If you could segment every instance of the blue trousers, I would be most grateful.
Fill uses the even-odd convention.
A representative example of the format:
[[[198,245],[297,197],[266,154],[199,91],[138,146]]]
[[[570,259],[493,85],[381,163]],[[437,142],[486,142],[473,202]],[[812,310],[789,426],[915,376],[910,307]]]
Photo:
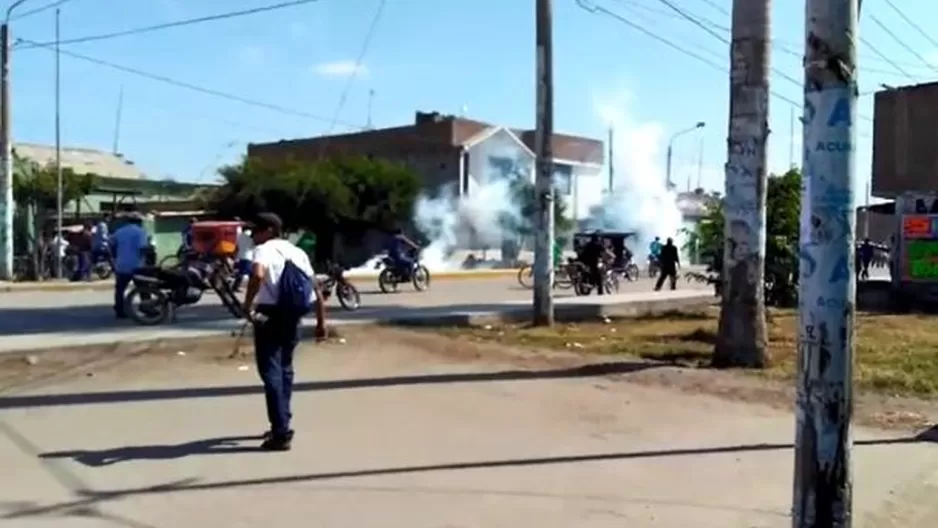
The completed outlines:
[[[92,253],[89,251],[82,251],[77,254],[77,264],[73,276],[71,277],[71,281],[80,281],[89,280],[90,278],[92,266]]]
[[[285,436],[291,432],[290,424],[292,416],[291,403],[294,380],[294,353],[300,338],[300,317],[283,315],[259,306],[258,311],[268,317],[266,321],[256,323],[254,329],[254,340],[256,364],[264,389],[266,408],[271,433],[276,436]]]

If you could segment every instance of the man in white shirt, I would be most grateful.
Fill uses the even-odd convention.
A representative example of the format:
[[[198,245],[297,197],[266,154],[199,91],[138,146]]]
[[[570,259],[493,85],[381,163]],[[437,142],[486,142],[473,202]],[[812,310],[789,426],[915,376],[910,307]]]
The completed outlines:
[[[237,252],[235,272],[236,273],[233,290],[238,291],[245,277],[249,277],[251,273],[251,269],[254,257],[254,253],[255,245],[252,238],[252,234],[251,230],[243,226],[239,226],[237,238]]]
[[[288,266],[304,275],[309,282],[317,322],[316,335],[317,341],[325,338],[324,306],[318,301],[321,297],[312,267],[306,253],[282,237],[282,220],[274,213],[261,213],[253,226],[252,237],[255,246],[251,273],[245,296],[244,309],[254,322],[255,355],[258,371],[264,386],[266,405],[270,428],[261,447],[266,450],[285,451],[291,448],[293,431],[290,427],[292,390],[294,377],[293,356],[300,337],[301,313],[284,309],[281,300],[281,278]]]

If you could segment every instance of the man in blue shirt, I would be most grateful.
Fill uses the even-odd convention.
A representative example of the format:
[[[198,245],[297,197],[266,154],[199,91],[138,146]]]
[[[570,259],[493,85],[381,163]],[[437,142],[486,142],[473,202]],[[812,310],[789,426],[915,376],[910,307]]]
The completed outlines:
[[[132,280],[133,273],[144,265],[144,259],[148,246],[148,236],[142,225],[142,218],[138,213],[133,213],[126,224],[113,233],[109,240],[114,256],[115,285],[114,300],[114,309],[116,317],[120,319],[126,317],[124,302],[125,292]]]

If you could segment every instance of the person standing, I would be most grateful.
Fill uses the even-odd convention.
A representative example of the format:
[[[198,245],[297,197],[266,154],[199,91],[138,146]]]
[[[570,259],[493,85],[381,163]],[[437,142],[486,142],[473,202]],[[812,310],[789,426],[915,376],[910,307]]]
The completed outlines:
[[[275,213],[261,213],[252,227],[252,237],[255,247],[250,278],[248,283],[243,306],[244,311],[254,324],[254,341],[256,365],[264,387],[266,409],[270,427],[261,446],[263,450],[284,451],[291,449],[294,433],[291,427],[291,404],[294,375],[293,357],[299,340],[301,318],[315,307],[317,341],[325,338],[325,317],[323,303],[317,302],[321,297],[312,267],[306,253],[282,237],[282,221]]]
[[[109,244],[114,256],[115,283],[114,288],[114,307],[115,316],[119,319],[126,318],[125,301],[126,290],[132,281],[133,275],[136,270],[144,266],[149,247],[149,238],[143,226],[143,217],[136,213],[132,213],[125,224],[114,232],[109,239]]]
[[[655,291],[659,291],[667,278],[670,282],[670,290],[676,290],[677,276],[677,271],[680,265],[679,253],[677,248],[674,244],[672,238],[668,238],[665,243],[661,248],[659,256],[660,273],[655,286]]]
[[[93,231],[92,263],[102,260],[110,260],[110,251],[108,245],[108,241],[110,236],[109,225],[111,218],[110,214],[106,213],[96,225]]]
[[[255,246],[252,237],[252,233],[250,229],[242,225],[238,229],[237,241],[236,276],[233,289],[238,292],[245,278],[250,276],[254,253]]]
[[[91,225],[86,223],[80,232],[76,235],[74,247],[76,251],[77,263],[71,279],[72,282],[86,281],[91,279],[93,240]]]
[[[594,233],[586,244],[582,248],[578,257],[580,261],[586,268],[590,284],[594,286],[598,295],[604,295],[605,291],[605,282],[603,276],[602,264],[607,254],[607,250],[599,233]]]

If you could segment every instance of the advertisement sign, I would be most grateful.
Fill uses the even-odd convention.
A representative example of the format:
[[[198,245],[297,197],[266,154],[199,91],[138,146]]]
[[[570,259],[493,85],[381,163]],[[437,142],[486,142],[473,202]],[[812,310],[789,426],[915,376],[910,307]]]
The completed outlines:
[[[938,215],[925,214],[923,215],[903,215],[902,220],[901,233],[902,237],[901,250],[901,273],[903,281],[920,282],[938,282]]]

